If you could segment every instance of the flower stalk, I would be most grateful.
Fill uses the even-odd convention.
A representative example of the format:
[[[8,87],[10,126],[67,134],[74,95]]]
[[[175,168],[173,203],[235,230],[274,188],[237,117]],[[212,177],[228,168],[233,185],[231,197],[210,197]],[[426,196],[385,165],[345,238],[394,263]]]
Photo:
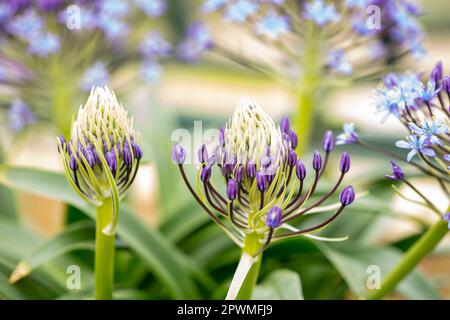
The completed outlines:
[[[416,241],[414,245],[410,247],[396,267],[389,273],[382,283],[380,288],[367,298],[371,300],[377,300],[381,299],[394,290],[397,285],[429,254],[430,254],[445,236],[448,232],[448,224],[445,220],[440,220],[428,229],[428,230],[420,239]]]
[[[96,209],[96,223],[95,266],[95,300],[111,300],[112,298],[114,278],[114,264],[115,242],[115,236],[106,234],[102,230],[107,227],[112,218],[113,210],[113,203],[111,198],[109,198],[104,200],[103,204]]]

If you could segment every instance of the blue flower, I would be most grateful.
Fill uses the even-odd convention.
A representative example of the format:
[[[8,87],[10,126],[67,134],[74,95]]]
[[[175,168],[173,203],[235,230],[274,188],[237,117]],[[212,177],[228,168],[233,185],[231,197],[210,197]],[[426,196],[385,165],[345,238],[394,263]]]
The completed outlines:
[[[140,69],[140,75],[142,79],[148,83],[153,84],[159,81],[161,77],[162,73],[162,69],[161,65],[154,61],[150,60],[148,60],[143,63]]]
[[[172,49],[171,44],[164,40],[159,32],[155,31],[150,31],[146,36],[142,42],[140,46],[140,52],[144,57],[148,59],[152,59],[158,56],[162,56],[165,57],[171,55]]]
[[[406,138],[406,141],[404,140],[397,141],[395,145],[400,148],[408,149],[412,150],[408,153],[407,158],[408,163],[414,156],[420,152],[426,156],[431,157],[435,157],[436,155],[435,151],[433,149],[429,148],[428,149],[428,144],[426,142],[426,136],[421,136],[420,138],[415,135],[411,135]]]
[[[358,135],[355,130],[354,124],[352,123],[345,123],[343,126],[343,133],[339,134],[336,139],[336,144],[338,145],[349,144],[353,144],[357,142],[358,140]]]
[[[100,62],[96,62],[92,67],[85,71],[81,83],[81,88],[86,91],[90,91],[92,87],[97,86],[103,86],[109,84],[109,74],[104,64]]]
[[[442,145],[438,135],[446,134],[449,133],[449,128],[445,125],[440,122],[435,120],[429,121],[423,121],[422,127],[418,127],[415,123],[409,123],[408,125],[411,131],[417,135],[426,137],[425,143],[428,144],[438,145]]]
[[[420,97],[423,101],[428,102],[429,102],[441,91],[441,87],[440,87],[436,89],[436,84],[433,80],[429,80],[427,84],[426,88],[423,86],[420,93],[421,95]]]
[[[36,122],[36,117],[29,107],[29,106],[19,99],[15,99],[12,103],[8,112],[9,126],[13,131],[18,132],[22,130],[26,127]]]
[[[35,54],[41,57],[46,57],[51,54],[58,52],[60,48],[60,44],[59,37],[49,32],[45,32],[36,36],[31,42],[30,40],[29,51],[30,53]]]
[[[202,6],[202,11],[205,13],[210,13],[218,10],[225,6],[227,4],[228,0],[205,0]]]
[[[340,49],[333,51],[329,53],[327,60],[327,66],[338,73],[347,75],[352,73],[353,68],[351,64],[348,60],[346,56],[344,51]]]
[[[97,22],[98,26],[105,34],[108,38],[114,40],[114,39],[122,37],[126,35],[128,31],[128,25],[123,21],[118,18],[109,16],[110,15],[101,15],[98,17],[99,19]]]
[[[232,22],[246,22],[247,18],[257,12],[259,6],[254,1],[248,0],[238,0],[233,3],[226,8],[225,15],[225,19]]]
[[[128,2],[127,1],[119,0],[102,0],[104,1],[100,1],[99,7],[101,15],[105,15],[112,19],[122,18],[126,16],[129,12],[130,7]],[[153,1],[148,1],[151,2]]]
[[[370,0],[345,0],[345,6],[348,8],[360,8],[364,9],[370,4],[369,1]]]
[[[289,32],[289,20],[287,16],[279,15],[276,11],[271,10],[266,13],[267,14],[256,23],[256,33],[259,35],[265,36],[271,39],[277,39],[281,35],[285,34]]]
[[[328,23],[340,21],[340,17],[335,8],[334,4],[327,4],[322,0],[314,0],[305,4],[305,18],[314,21],[317,25],[322,26]]]
[[[185,39],[178,45],[177,50],[177,54],[180,59],[186,62],[192,62],[200,58],[201,55],[206,51],[212,48],[213,44],[210,34],[206,26],[202,23],[194,23],[188,28]]]
[[[165,0],[134,0],[135,5],[145,12],[146,15],[150,17],[157,17],[161,16],[166,12],[167,8],[167,4]]]
[[[31,9],[18,16],[11,20],[7,26],[8,31],[12,34],[24,40],[28,41],[32,41],[34,36],[42,32],[44,27],[44,23],[43,19],[39,16],[37,14],[34,10]]]

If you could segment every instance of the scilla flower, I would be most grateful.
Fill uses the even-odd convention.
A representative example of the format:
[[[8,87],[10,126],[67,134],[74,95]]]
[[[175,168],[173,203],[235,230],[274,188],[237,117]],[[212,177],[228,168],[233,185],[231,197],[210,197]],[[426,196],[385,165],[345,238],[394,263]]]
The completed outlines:
[[[142,157],[142,152],[139,144],[140,134],[133,129],[132,119],[128,117],[128,113],[118,102],[113,92],[106,87],[94,87],[85,105],[80,107],[77,118],[73,122],[70,140],[68,141],[63,137],[58,137],[58,149],[64,166],[65,174],[69,182],[81,198],[97,207],[96,224],[96,258],[95,262],[96,274],[96,299],[110,299],[112,295],[114,248],[114,235],[118,221],[119,202],[134,180]]]
[[[192,186],[185,172],[183,165],[186,158],[186,151],[177,143],[172,150],[172,159],[179,167],[182,176],[188,188],[194,197],[209,215],[243,251],[245,257],[258,257],[268,246],[272,240],[278,240],[300,235],[311,236],[307,233],[323,228],[336,218],[344,208],[352,203],[355,197],[355,193],[352,187],[348,186],[343,189],[335,212],[322,222],[311,226],[298,225],[304,215],[317,210],[320,205],[332,197],[338,189],[350,167],[350,157],[345,151],[342,155],[340,165],[340,175],[334,186],[324,195],[318,199],[310,200],[329,161],[330,155],[334,148],[334,138],[330,131],[326,133],[323,144],[324,154],[315,150],[311,165],[312,169],[308,170],[304,162],[300,160],[296,152],[296,134],[290,128],[288,118],[283,118],[281,126],[277,126],[269,116],[251,98],[242,97],[232,117],[221,132],[221,137],[211,153],[207,153],[205,145],[199,149],[200,166],[197,173],[196,186]],[[213,177],[217,174],[223,177],[214,183]],[[310,175],[311,184],[308,186],[306,175]]]

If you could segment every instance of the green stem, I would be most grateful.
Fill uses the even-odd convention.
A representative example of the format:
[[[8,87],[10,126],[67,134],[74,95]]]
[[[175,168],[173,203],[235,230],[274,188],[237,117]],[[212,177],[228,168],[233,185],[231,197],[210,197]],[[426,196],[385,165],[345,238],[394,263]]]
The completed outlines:
[[[115,239],[114,235],[110,236],[104,234],[103,230],[111,221],[113,213],[113,207],[112,198],[107,198],[100,207],[97,208],[96,217],[96,239],[95,262],[95,299],[100,300],[111,300],[112,296],[114,280],[114,261]]]
[[[393,270],[387,276],[382,283],[381,288],[368,297],[371,300],[377,300],[381,299],[391,292],[418,264],[426,256],[431,253],[448,232],[448,224],[445,220],[440,220],[429,228],[427,232],[419,239],[415,243],[405,254],[401,260]]]
[[[244,245],[242,252],[241,259],[237,268],[226,299],[249,300],[252,298],[253,291],[257,281],[262,259],[262,253],[255,257],[252,256],[261,249],[261,245],[260,241],[263,237],[257,233],[252,233],[247,235],[244,241]]]
[[[305,49],[302,62],[302,76],[297,87],[298,105],[294,124],[298,137],[298,151],[301,153],[305,152],[309,143],[313,124],[314,110],[320,90],[321,65],[320,58],[320,31],[316,29],[313,25],[309,25],[309,29],[305,43]]]

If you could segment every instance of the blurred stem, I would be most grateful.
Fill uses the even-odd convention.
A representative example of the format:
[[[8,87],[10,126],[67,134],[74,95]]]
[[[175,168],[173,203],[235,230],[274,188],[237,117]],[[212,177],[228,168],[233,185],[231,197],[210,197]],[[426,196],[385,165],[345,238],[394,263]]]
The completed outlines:
[[[95,262],[95,300],[111,300],[112,296],[114,280],[114,261],[115,239],[115,235],[109,236],[103,233],[103,229],[110,223],[113,213],[113,206],[112,199],[110,197],[104,201],[102,205],[97,208],[96,217],[96,239]]]
[[[252,256],[262,247],[260,241],[262,238],[261,234],[252,233],[247,235],[244,241],[244,247],[243,247],[240,261],[234,276],[227,295],[227,300],[250,300],[252,297],[253,291],[257,281],[262,259],[262,253],[255,257]]]
[[[78,84],[71,81],[70,77],[64,64],[57,55],[50,63],[49,70],[50,92],[52,119],[53,123],[57,126],[58,130],[67,137],[70,133],[70,126],[72,114],[74,89]]]
[[[308,146],[312,129],[314,114],[314,110],[320,90],[321,63],[320,60],[320,32],[310,23],[305,42],[304,54],[302,64],[302,76],[298,85],[297,90],[298,102],[294,124],[296,133],[298,134],[298,151],[301,153],[305,152]]]
[[[395,268],[389,273],[382,283],[381,288],[368,297],[371,300],[377,300],[381,299],[391,292],[409,273],[413,271],[416,266],[429,254],[431,253],[448,232],[448,224],[445,220],[440,220],[429,228],[425,234],[415,242],[413,246],[409,248]]]

